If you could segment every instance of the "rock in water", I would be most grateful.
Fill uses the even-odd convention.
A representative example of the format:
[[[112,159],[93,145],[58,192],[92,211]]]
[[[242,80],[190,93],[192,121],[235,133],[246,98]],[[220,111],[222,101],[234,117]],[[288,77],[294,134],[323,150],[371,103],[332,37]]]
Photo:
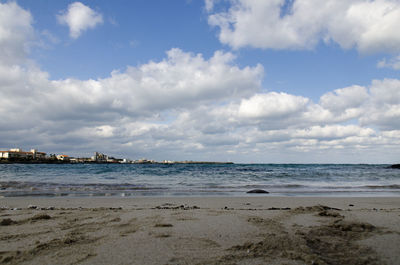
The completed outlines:
[[[260,189],[255,189],[251,190],[245,193],[250,193],[254,194],[252,193],[257,194],[266,194],[270,192]]]
[[[400,164],[394,164],[389,167],[392,168],[400,169]]]

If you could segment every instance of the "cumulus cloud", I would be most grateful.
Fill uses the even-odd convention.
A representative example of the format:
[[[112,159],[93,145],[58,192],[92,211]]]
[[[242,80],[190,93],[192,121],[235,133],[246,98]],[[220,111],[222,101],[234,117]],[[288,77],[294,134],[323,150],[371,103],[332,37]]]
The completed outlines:
[[[292,115],[302,110],[309,100],[303,97],[290,95],[285,93],[281,93],[271,92],[272,93],[261,94],[257,94],[248,99],[243,100],[239,106],[238,115],[245,118],[272,118],[288,116]]]
[[[343,49],[355,48],[363,53],[378,52],[400,52],[400,35],[397,30],[400,26],[400,2],[391,0],[348,0],[344,1],[330,0],[325,1],[313,0],[302,0],[288,1],[284,0],[262,1],[248,1],[244,0],[230,1],[229,9],[220,11],[213,6],[215,1],[210,0],[206,2],[206,8],[209,12],[209,24],[219,28],[219,38],[222,43],[229,45],[236,49],[247,46],[268,49],[313,49],[320,41],[338,43]]]
[[[34,32],[33,28],[31,24],[33,20],[31,14],[27,11],[18,6],[15,2],[9,2],[7,3],[0,3],[0,63],[10,65],[23,63],[27,54],[29,49],[28,45],[33,36]]]
[[[45,92],[47,99],[63,112],[48,113],[49,116],[71,114],[71,109],[76,111],[76,116],[82,119],[92,119],[98,116],[113,118],[111,114],[137,116],[151,116],[169,109],[181,109],[190,108],[195,104],[208,104],[224,99],[233,99],[250,95],[259,89],[264,69],[260,66],[239,68],[231,62],[234,58],[232,54],[218,51],[208,60],[204,59],[202,55],[187,53],[179,49],[172,49],[167,52],[167,58],[159,62],[151,62],[135,67],[129,67],[123,72],[113,71],[110,77],[96,80],[77,80],[71,79],[52,81],[50,85],[53,89]],[[81,112],[89,114],[85,116]],[[60,103],[58,99],[63,99]]]
[[[239,160],[255,154],[275,161],[273,157],[267,156],[272,152],[306,152],[320,150],[362,150],[375,147],[390,148],[400,143],[397,133],[400,129],[399,93],[400,80],[376,80],[368,87],[353,86],[336,90],[321,96],[319,103],[305,97],[275,92],[262,93],[258,90],[260,70],[255,67],[247,70],[252,74],[242,84],[243,94],[238,95],[234,89],[222,89],[226,93],[219,92],[218,86],[214,88],[217,96],[213,97],[213,92],[194,85],[190,80],[204,71],[211,71],[207,66],[215,56],[207,60],[201,57],[180,51],[189,61],[199,59],[200,63],[190,71],[166,82],[158,72],[160,68],[172,74],[179,61],[168,57],[161,61],[148,63],[122,73],[115,73],[106,79],[90,80],[49,80],[48,76],[39,70],[19,68],[3,70],[9,78],[0,84],[0,146],[15,142],[19,145],[36,146],[48,150],[60,150],[79,154],[87,150],[97,150],[100,146],[106,150],[115,150],[133,157],[147,156],[158,159],[210,158],[217,160],[228,155]],[[230,64],[221,64],[223,75],[228,81],[230,71],[244,78],[246,70]],[[354,96],[357,92],[364,100],[363,104]],[[152,68],[152,76],[142,69]],[[188,84],[184,90],[178,84]],[[249,81],[254,87],[246,89]],[[354,115],[348,115],[350,109]]]
[[[374,130],[370,128],[364,128],[354,125],[329,125],[327,126],[312,126],[306,129],[301,129],[293,131],[293,137],[298,138],[318,139],[322,140],[333,139],[342,139],[348,137],[354,136],[367,137],[375,134]]]
[[[343,110],[349,111],[352,110],[357,110],[368,98],[368,93],[366,88],[361,86],[352,86],[344,88],[335,90],[333,92],[329,92],[323,95],[320,100],[320,103],[322,107],[335,113],[339,112],[343,112]]]
[[[371,97],[367,107],[364,110],[364,115],[360,117],[360,123],[364,125],[374,125],[379,127],[384,130],[396,130],[400,129],[400,80],[396,79],[386,79],[382,80],[373,80],[370,90]]]
[[[399,139],[396,135],[400,127],[398,105],[400,101],[394,92],[398,86],[399,80],[375,80],[369,87],[353,86],[336,90],[321,96],[318,104],[307,98],[283,93],[270,92],[266,93],[259,93],[235,103],[211,106],[206,109],[200,107],[189,112],[181,113],[175,121],[161,131],[181,131],[184,135],[177,138],[182,139],[189,138],[201,144],[205,149],[222,150],[241,153],[245,157],[252,153],[266,154],[276,150],[290,150],[294,152],[305,152],[321,150],[342,150],[353,153],[357,150],[374,149],[378,146],[391,149],[399,143]]]
[[[85,5],[80,2],[74,2],[69,5],[67,11],[60,12],[62,14],[57,15],[57,19],[60,24],[68,26],[70,31],[70,37],[76,39],[85,31],[89,29],[94,28],[98,25],[103,23],[103,18],[101,14],[95,11],[89,7]]]
[[[237,101],[259,91],[264,69],[259,65],[241,68],[234,64],[235,57],[231,54],[218,51],[210,58],[206,59],[200,54],[187,53],[179,49],[171,49],[163,60],[156,62],[152,61],[135,67],[128,67],[124,72],[114,71],[108,78],[92,80],[80,80],[74,79],[50,80],[47,73],[35,68],[11,67],[0,67],[0,123],[3,135],[15,130],[20,132],[7,137],[0,137],[5,141],[11,137],[16,141],[25,133],[33,134],[38,144],[54,141],[54,145],[65,142],[80,143],[84,140],[88,143],[108,139],[112,142],[116,139],[126,143],[122,146],[129,146],[132,138],[146,133],[152,135],[150,142],[154,139],[165,142],[184,134],[177,129],[173,133],[160,132],[166,126],[155,126],[165,119],[175,119],[176,113],[189,111],[198,107],[219,104],[224,101]],[[200,146],[194,143],[186,143],[179,146]],[[39,130],[42,137],[38,137]]]

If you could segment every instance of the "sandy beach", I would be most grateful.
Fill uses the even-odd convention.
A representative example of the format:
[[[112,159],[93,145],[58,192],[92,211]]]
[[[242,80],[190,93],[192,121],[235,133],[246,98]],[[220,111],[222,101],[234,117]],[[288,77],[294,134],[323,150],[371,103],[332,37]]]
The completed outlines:
[[[278,197],[212,197],[113,198],[0,198],[0,260],[2,264],[400,264],[400,198],[320,198]]]

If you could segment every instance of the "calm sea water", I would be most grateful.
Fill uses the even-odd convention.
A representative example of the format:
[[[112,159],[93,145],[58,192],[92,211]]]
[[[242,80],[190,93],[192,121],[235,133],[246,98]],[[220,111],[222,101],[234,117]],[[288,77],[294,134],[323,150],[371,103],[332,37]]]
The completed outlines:
[[[41,164],[0,164],[0,196],[116,196],[120,197],[131,196],[339,196],[400,196],[400,170],[391,169],[386,165],[290,164],[227,164],[222,165],[194,164],[153,165],[135,164],[67,164],[63,165]],[[264,189],[271,193],[265,195],[252,195],[245,193],[252,189]]]

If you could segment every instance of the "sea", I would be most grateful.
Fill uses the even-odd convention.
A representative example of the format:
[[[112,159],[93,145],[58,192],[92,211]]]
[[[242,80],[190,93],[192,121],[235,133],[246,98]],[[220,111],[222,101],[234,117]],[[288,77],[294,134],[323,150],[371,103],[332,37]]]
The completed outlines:
[[[373,197],[400,196],[400,170],[391,168],[387,165],[353,164],[0,164],[0,196],[7,197],[35,196],[42,197],[140,197],[147,196],[160,197],[183,196],[187,197],[220,196],[303,196],[338,197]],[[269,192],[266,194],[251,194],[246,192],[254,189],[262,189]]]

